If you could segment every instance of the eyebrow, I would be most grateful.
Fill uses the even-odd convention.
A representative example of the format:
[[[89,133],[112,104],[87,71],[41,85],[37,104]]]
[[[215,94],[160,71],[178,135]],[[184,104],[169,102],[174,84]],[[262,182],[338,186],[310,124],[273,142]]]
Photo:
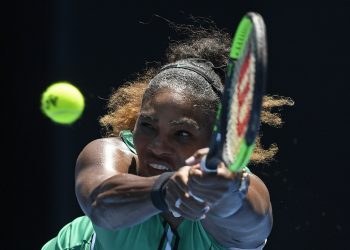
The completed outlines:
[[[200,127],[196,121],[192,119],[188,118],[180,118],[182,119],[175,120],[171,120],[169,123],[169,124],[177,126],[180,125],[190,125],[194,127],[196,128],[194,129],[200,130]]]
[[[200,127],[196,121],[190,118],[188,118],[184,117],[177,120],[172,120],[168,123],[171,125],[177,126],[184,125],[188,125],[193,126],[196,130],[200,130]],[[158,118],[147,114],[140,114],[140,118],[143,119],[148,120],[154,122],[158,122],[159,120]]]
[[[150,115],[144,114],[140,114],[140,118],[152,121],[153,122],[158,122],[159,120],[159,119]]]

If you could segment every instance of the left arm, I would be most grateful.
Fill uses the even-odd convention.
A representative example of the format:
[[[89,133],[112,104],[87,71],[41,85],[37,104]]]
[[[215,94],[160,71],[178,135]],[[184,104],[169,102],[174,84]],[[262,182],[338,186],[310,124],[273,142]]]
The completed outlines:
[[[198,169],[190,171],[189,188],[193,194],[202,197],[206,197],[206,201],[212,204],[210,209],[205,219],[201,221],[204,228],[222,245],[228,247],[251,248],[255,248],[263,244],[270,233],[272,228],[272,209],[268,190],[263,182],[258,177],[251,173],[248,174],[249,183],[246,195],[242,195],[238,189],[240,182],[240,177],[230,171],[222,164],[218,169],[217,175],[213,176],[208,176],[204,173],[199,173]],[[208,194],[208,190],[215,190],[213,191]],[[221,195],[215,191],[221,192]],[[202,188],[205,187],[206,191]]]
[[[210,210],[206,213],[206,217],[201,222],[206,231],[215,238],[217,242],[226,247],[233,247],[245,249],[254,249],[263,244],[270,233],[272,228],[272,209],[268,190],[263,181],[253,174],[249,173],[247,178],[248,182],[247,190],[240,192],[242,176],[240,173],[232,173],[222,162],[218,166],[216,174],[205,173],[200,169],[199,162],[202,155],[197,152],[194,156],[196,160],[186,164],[193,165],[192,167],[184,167],[173,179],[177,180],[177,186],[182,188],[175,188],[175,181],[168,182],[167,196],[172,197],[181,197],[183,204],[179,207],[174,206],[174,200],[168,203],[170,210],[190,219],[198,219],[196,209],[190,209],[193,205],[193,197],[195,196],[203,200],[204,204],[209,206]]]

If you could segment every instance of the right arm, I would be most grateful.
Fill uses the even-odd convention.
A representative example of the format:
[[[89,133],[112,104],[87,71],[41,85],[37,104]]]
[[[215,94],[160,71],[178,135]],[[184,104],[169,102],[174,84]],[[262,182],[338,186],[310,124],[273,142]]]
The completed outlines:
[[[95,140],[91,142],[83,149],[78,158],[76,164],[75,185],[76,195],[79,203],[82,209],[95,225],[108,229],[115,230],[131,226],[142,222],[160,211],[154,207],[150,198],[150,190],[158,176],[148,177],[143,177],[128,173],[130,166],[136,167],[137,161],[137,156],[129,151],[129,150],[121,140],[117,138],[106,138]]]

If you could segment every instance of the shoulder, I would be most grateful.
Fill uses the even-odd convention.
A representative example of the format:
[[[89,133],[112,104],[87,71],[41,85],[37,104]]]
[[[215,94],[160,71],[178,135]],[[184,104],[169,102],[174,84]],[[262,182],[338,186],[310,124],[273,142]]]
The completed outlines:
[[[119,172],[127,172],[131,162],[135,161],[136,156],[128,147],[121,138],[117,137],[109,137],[107,138],[102,138],[96,139],[88,143],[83,149],[79,155],[77,161],[76,165],[78,171],[90,167],[97,167],[101,169],[100,167],[103,166],[110,170],[111,170],[111,166]]]
[[[96,139],[88,143],[83,149],[80,154],[78,159],[82,157],[94,155],[100,156],[105,155],[109,153],[118,153],[127,156],[133,157],[136,154],[132,153],[125,143],[123,142],[121,138],[117,137],[107,137],[109,138],[104,138]]]
[[[106,138],[102,138],[96,139],[88,143],[84,148],[82,152],[83,153],[87,151],[94,150],[92,151],[109,148],[112,149],[124,151],[127,153],[131,152],[130,151],[127,146],[120,137],[108,137]]]

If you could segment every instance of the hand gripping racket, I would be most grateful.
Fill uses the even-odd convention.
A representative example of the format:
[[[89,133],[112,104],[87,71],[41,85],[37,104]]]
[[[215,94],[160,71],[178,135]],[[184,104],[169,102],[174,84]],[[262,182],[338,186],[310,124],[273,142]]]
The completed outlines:
[[[201,161],[201,167],[207,172],[216,172],[218,161],[223,161],[230,170],[234,172],[240,172],[248,163],[255,146],[255,139],[260,126],[260,115],[263,97],[265,89],[267,70],[267,43],[265,26],[263,18],[257,13],[253,12],[249,12],[243,17],[238,26],[233,40],[226,71],[223,96],[217,111],[211,140],[209,146],[209,154]]]

